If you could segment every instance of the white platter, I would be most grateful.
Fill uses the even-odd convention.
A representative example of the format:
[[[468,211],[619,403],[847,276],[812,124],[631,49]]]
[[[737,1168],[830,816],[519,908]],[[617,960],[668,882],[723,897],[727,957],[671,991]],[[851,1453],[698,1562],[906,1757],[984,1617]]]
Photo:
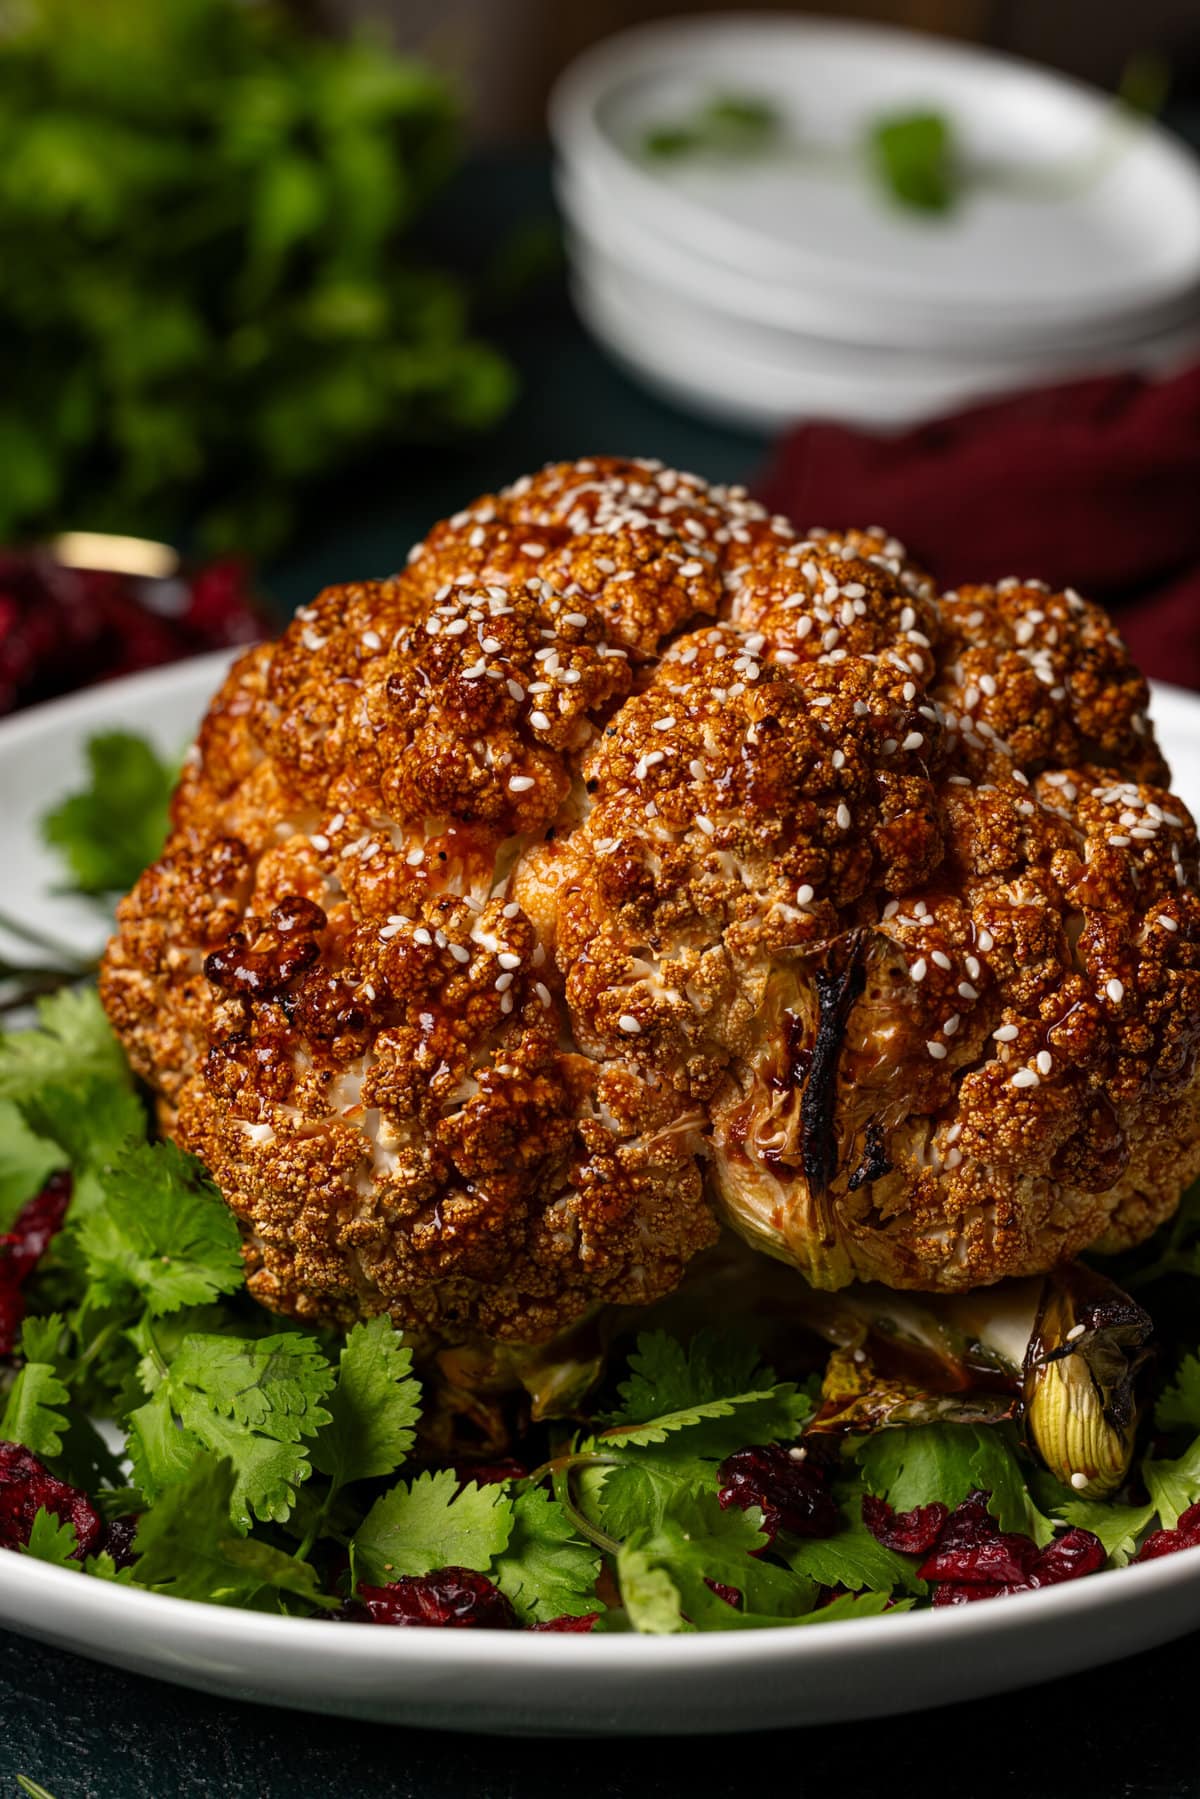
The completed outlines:
[[[836,336],[928,346],[1069,341],[1077,330],[1123,329],[1140,314],[1180,299],[1200,281],[1200,168],[1185,147],[1156,126],[1131,131],[1094,177],[1050,198],[982,185],[946,218],[920,219],[889,204],[863,174],[822,160],[685,158],[650,164],[636,154],[646,129],[674,122],[714,95],[761,96],[781,113],[796,141],[849,150],[879,115],[933,108],[949,116],[970,164],[1046,172],[1090,154],[1112,131],[1111,98],[1084,85],[987,50],[870,24],[738,14],[645,26],[608,40],[575,61],[552,96],[550,128],[567,171],[601,185],[613,209],[704,259],[790,290],[797,327]]]
[[[1188,1551],[1141,1566],[993,1603],[807,1628],[667,1638],[406,1630],[276,1618],[132,1591],[0,1551],[0,1625],[106,1663],[225,1696],[414,1726],[527,1734],[699,1733],[778,1727],[899,1713],[1048,1680],[1168,1641],[1200,1624],[1200,1551]],[[222,654],[103,686],[0,723],[0,851],[4,909],[91,948],[100,935],[93,915],[49,894],[55,871],[36,843],[36,816],[78,779],[83,743],[93,731],[118,726],[142,730],[172,749],[193,728],[227,660]],[[1200,802],[1200,699],[1167,687],[1155,693],[1155,717],[1182,796]]]

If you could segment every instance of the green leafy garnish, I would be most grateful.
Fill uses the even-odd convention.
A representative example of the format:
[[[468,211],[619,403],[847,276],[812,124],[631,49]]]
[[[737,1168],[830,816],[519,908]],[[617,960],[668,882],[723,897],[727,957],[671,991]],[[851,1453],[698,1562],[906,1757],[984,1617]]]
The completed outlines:
[[[92,736],[85,747],[90,778],[88,786],[64,799],[41,820],[45,841],[62,854],[76,890],[87,895],[119,894],[132,886],[145,868],[159,856],[168,831],[168,807],[178,770],[159,756],[145,738],[118,729]]]
[[[335,1492],[350,1483],[392,1474],[401,1464],[413,1444],[420,1403],[419,1383],[412,1376],[412,1353],[386,1317],[381,1316],[353,1327],[341,1349],[336,1382],[326,1401],[328,1419],[311,1450],[313,1465],[328,1477]]]
[[[878,119],[872,126],[868,140],[874,166],[884,188],[897,201],[910,208],[929,213],[945,213],[951,209],[962,190],[951,124],[944,115],[926,110]]]
[[[86,1216],[74,1235],[90,1276],[92,1298],[101,1304],[135,1293],[155,1316],[234,1292],[242,1283],[239,1235],[234,1219],[200,1165],[169,1142],[129,1146],[105,1177],[105,1205]]]
[[[445,1566],[460,1566],[482,1572],[507,1546],[512,1531],[513,1507],[502,1486],[468,1484],[460,1490],[457,1477],[451,1469],[417,1476],[413,1481],[399,1484],[375,1503],[355,1536],[353,1549],[356,1577],[367,1585],[382,1585],[401,1576],[420,1575]]]
[[[512,1531],[507,1543],[490,1568],[491,1579],[509,1596],[521,1622],[533,1623],[561,1616],[580,1616],[600,1609],[595,1592],[601,1558],[591,1546],[581,1541],[559,1505],[539,1488],[530,1488],[518,1494],[512,1504]]]

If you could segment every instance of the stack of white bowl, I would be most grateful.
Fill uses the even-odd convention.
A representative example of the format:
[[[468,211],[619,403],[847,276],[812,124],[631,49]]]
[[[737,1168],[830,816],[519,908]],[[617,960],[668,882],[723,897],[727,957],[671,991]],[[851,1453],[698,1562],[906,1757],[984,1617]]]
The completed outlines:
[[[897,429],[980,398],[1080,374],[1128,367],[1165,370],[1200,352],[1200,166],[1180,142],[1158,126],[1119,118],[1109,95],[988,51],[880,27],[803,18],[726,16],[672,22],[627,32],[586,53],[561,79],[551,104],[557,187],[567,225],[574,300],[589,329],[632,373],[689,409],[761,430],[816,416]],[[981,172],[947,214],[917,214],[891,200],[859,152],[873,121],[929,109],[948,118],[967,167]],[[754,156],[647,156],[647,133],[686,120],[718,96],[765,100],[783,122],[783,149]]]

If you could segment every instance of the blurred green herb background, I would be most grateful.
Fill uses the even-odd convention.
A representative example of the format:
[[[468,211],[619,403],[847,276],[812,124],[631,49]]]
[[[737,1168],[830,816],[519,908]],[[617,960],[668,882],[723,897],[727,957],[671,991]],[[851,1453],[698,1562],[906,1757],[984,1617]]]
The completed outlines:
[[[413,223],[457,165],[462,138],[458,100],[434,69],[368,41],[338,42],[307,35],[271,4],[243,5],[236,0],[26,0],[0,13],[0,466],[0,542],[70,526],[154,534],[211,550],[269,552],[284,542],[308,486],[396,443],[444,441],[492,426],[511,402],[515,382],[505,358],[472,335],[468,296],[457,277],[423,263],[413,244]]]

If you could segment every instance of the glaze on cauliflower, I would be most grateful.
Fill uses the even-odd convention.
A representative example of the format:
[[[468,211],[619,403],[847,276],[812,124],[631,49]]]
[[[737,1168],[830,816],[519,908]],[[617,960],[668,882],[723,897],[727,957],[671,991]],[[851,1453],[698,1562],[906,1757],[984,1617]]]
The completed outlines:
[[[438,525],[394,580],[326,590],[277,641],[244,655],[215,699],[179,788],[167,851],[123,903],[101,977],[105,1005],[178,1140],[204,1159],[244,1226],[250,1287],[270,1307],[343,1323],[376,1310],[439,1337],[543,1341],[602,1303],[646,1303],[674,1288],[724,1220],[823,1287],[869,1278],[900,1287],[952,1290],[1046,1269],[1090,1244],[1122,1246],[1153,1230],[1200,1167],[1200,979],[1197,841],[1146,722],[1146,687],[1102,611],[1074,594],[1016,580],[941,596],[883,532],[799,533],[743,496],[650,463],[602,459],[552,467]]]

